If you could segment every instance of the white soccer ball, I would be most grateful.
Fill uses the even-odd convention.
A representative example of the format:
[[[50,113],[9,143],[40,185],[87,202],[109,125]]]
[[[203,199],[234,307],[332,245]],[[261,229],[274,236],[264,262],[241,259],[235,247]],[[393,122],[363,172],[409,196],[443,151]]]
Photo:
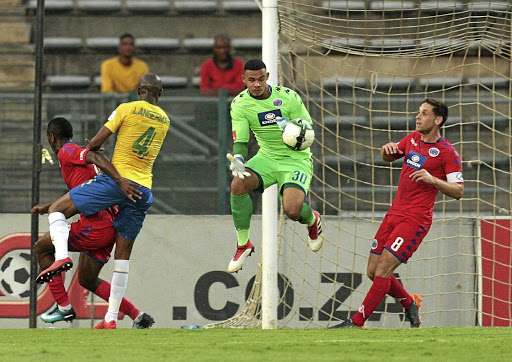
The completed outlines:
[[[26,250],[17,249],[6,254],[0,261],[0,272],[1,270],[0,290],[4,295],[19,298],[28,298],[30,294],[30,261],[31,259],[30,250]]]
[[[282,135],[282,139],[285,144],[290,148],[294,150],[302,150],[306,149],[311,146],[314,140],[315,134],[313,128],[310,123],[302,119],[297,118],[292,120],[284,127]]]

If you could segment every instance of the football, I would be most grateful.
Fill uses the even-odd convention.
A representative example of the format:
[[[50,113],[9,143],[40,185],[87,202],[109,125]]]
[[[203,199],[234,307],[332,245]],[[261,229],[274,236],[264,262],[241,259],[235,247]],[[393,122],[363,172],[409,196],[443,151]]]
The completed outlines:
[[[0,261],[0,289],[3,295],[19,298],[27,298],[30,294],[30,261],[31,259],[30,250],[18,249],[19,250],[14,250],[6,254]]]
[[[315,134],[313,128],[310,123],[302,119],[292,119],[284,128],[282,134],[282,139],[285,144],[290,148],[294,150],[302,150],[306,149],[311,146],[314,140]]]

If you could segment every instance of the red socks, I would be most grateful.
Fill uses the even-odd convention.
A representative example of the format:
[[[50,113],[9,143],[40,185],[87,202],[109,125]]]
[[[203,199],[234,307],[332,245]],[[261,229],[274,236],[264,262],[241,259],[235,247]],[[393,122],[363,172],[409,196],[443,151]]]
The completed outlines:
[[[140,314],[140,310],[136,308],[133,304],[124,298],[123,297],[119,310],[123,313],[127,315],[133,320]],[[94,294],[108,302],[109,299],[111,284],[106,281],[102,281],[102,282],[94,292]]]
[[[61,274],[53,276],[53,279],[48,284],[52,295],[57,304],[61,306],[66,306],[70,304],[67,292],[66,292],[64,284],[64,279],[61,272]]]
[[[410,307],[412,303],[412,299],[408,292],[406,291],[402,285],[393,274],[391,277],[391,283],[390,288],[388,294],[392,297],[399,300],[402,305],[404,309],[406,309]]]
[[[358,326],[363,326],[365,322],[373,312],[385,296],[390,291],[391,283],[392,278],[386,278],[375,276],[372,285],[363,302],[357,313],[352,317],[352,321]]]

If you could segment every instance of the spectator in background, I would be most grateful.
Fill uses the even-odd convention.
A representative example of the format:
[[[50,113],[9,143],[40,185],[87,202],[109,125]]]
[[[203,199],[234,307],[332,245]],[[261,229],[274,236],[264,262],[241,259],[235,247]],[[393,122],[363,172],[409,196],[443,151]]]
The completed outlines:
[[[135,91],[141,76],[149,72],[148,65],[143,61],[134,57],[135,49],[135,38],[130,33],[126,33],[120,36],[120,44],[118,49],[119,55],[113,58],[108,59],[104,61],[101,66],[101,92],[113,93],[119,93]]]
[[[227,89],[230,96],[235,96],[245,88],[242,78],[244,71],[244,62],[239,58],[233,57],[231,53],[230,38],[226,35],[218,35],[214,37],[213,57],[203,63],[200,70],[200,91],[202,96],[217,96],[219,89],[223,88]]]

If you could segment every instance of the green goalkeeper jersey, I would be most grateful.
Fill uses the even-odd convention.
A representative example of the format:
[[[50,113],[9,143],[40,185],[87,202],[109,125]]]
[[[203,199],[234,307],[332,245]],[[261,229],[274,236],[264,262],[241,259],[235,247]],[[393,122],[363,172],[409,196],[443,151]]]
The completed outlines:
[[[270,96],[266,99],[256,99],[250,95],[249,90],[244,90],[237,96],[233,100],[231,104],[231,112],[233,139],[234,142],[248,142],[250,137],[250,129],[254,133],[260,152],[273,159],[278,159],[284,157],[290,157],[294,159],[306,159],[311,158],[311,153],[310,148],[300,151],[292,150],[286,146],[282,140],[282,132],[276,122],[276,117],[284,117],[290,119],[300,118],[308,121],[312,124],[311,118],[299,95],[294,91],[286,87],[278,86],[269,86],[270,92]]]

